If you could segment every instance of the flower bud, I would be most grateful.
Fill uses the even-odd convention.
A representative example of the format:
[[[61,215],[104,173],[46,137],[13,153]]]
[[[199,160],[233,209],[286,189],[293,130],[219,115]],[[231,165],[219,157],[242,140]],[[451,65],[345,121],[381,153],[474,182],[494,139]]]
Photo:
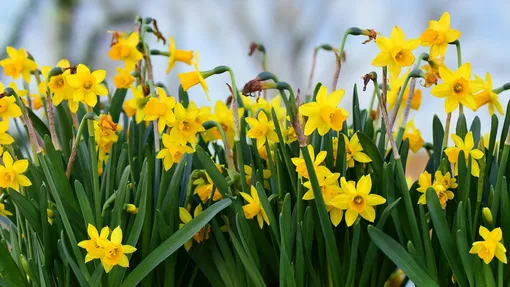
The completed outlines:
[[[488,207],[484,207],[482,213],[483,213],[483,217],[486,223],[488,224],[492,224],[493,222],[493,217],[491,212],[489,208]]]
[[[138,212],[138,208],[133,204],[127,204],[125,208],[126,212],[132,214],[137,214]]]
[[[47,211],[48,223],[51,225],[53,225],[55,219],[55,215],[53,211],[52,210],[48,208]]]

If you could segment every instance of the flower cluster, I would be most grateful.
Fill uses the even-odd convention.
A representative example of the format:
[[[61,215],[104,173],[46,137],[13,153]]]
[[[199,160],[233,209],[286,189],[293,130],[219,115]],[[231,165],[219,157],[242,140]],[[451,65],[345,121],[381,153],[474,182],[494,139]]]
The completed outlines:
[[[450,172],[446,172],[445,174],[438,170],[434,175],[434,181],[432,181],[431,174],[426,171],[421,174],[418,182],[419,186],[417,189],[418,192],[423,193],[419,198],[418,203],[421,204],[426,204],[426,193],[428,188],[431,187],[435,190],[440,202],[443,209],[446,207],[447,201],[452,200],[454,197],[453,189],[457,188],[456,178],[451,176]]]
[[[111,115],[100,115],[99,120],[94,123],[94,132],[96,143],[96,149],[98,152],[98,172],[100,176],[103,172],[103,165],[107,160],[112,148],[113,143],[118,142],[118,133],[123,129],[120,125],[113,122]]]
[[[122,267],[129,267],[129,260],[126,254],[131,254],[137,250],[136,248],[130,245],[123,245],[122,242],[123,236],[121,228],[117,227],[110,233],[110,228],[107,226],[102,228],[100,234],[93,225],[88,224],[87,232],[90,239],[79,242],[78,246],[79,246],[87,251],[85,262],[86,263],[95,259],[100,259],[106,273],[109,273],[114,266],[118,265]],[[110,234],[110,239],[107,238]]]

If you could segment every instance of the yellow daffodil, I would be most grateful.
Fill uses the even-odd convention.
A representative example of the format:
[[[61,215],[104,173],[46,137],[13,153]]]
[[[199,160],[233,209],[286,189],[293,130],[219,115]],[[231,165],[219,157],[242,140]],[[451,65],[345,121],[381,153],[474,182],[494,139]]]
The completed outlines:
[[[445,98],[445,109],[448,114],[453,111],[458,107],[459,103],[464,105],[472,110],[476,110],[476,102],[473,94],[483,89],[483,81],[475,80],[471,80],[471,67],[470,63],[466,62],[454,72],[449,69],[445,66],[439,66],[439,73],[444,83],[439,84],[432,88],[431,93],[435,96],[441,98]]]
[[[392,75],[398,76],[402,68],[410,66],[414,63],[415,59],[412,51],[417,48],[420,43],[420,39],[414,39],[406,40],[404,32],[396,25],[392,30],[390,38],[384,37],[377,37],[376,43],[381,52],[372,60],[372,65],[379,67],[389,66],[389,70]]]
[[[15,118],[21,116],[22,114],[20,107],[17,105],[16,100],[14,96],[4,96],[0,98],[0,116],[4,120],[11,118]],[[16,84],[13,82],[8,86],[13,89],[20,97],[25,95],[27,91],[18,91]],[[0,82],[0,91],[3,93],[5,90],[5,86]]]
[[[344,134],[343,134],[346,151],[346,155],[347,167],[350,168],[354,167],[355,163],[355,161],[362,163],[368,163],[372,161],[370,157],[367,154],[363,153],[363,148],[359,141],[358,137],[356,132],[349,141],[348,137]]]
[[[4,120],[0,121],[0,154],[3,154],[4,148],[5,145],[9,145],[13,143],[14,142],[14,138],[10,135],[8,133],[7,134],[9,121],[7,120]]]
[[[188,110],[191,111],[195,111],[196,109],[197,113],[196,122],[201,125],[205,122],[210,120],[212,119],[211,108],[210,106],[206,106],[198,107],[194,101],[190,101],[188,106]],[[239,110],[242,111],[242,109]]]
[[[434,189],[438,197],[440,203],[443,209],[446,207],[447,201],[453,199],[454,195],[452,191],[448,190],[450,186],[450,180],[448,180],[448,186],[443,185],[445,179],[442,175],[440,171],[437,171],[435,175],[436,177],[433,183],[431,174],[426,171],[420,174],[418,182],[419,186],[417,189],[418,192],[423,193],[419,198],[418,203],[424,205],[427,203],[426,198],[426,193],[428,188],[431,187]],[[451,182],[452,186],[455,182]],[[445,177],[448,175],[449,177],[449,172]]]
[[[346,110],[338,107],[339,104],[345,93],[343,89],[340,89],[333,92],[328,96],[328,89],[322,85],[317,94],[315,102],[306,103],[299,108],[299,112],[303,115],[307,116],[308,118],[305,125],[304,134],[309,136],[316,128],[321,136],[326,134],[331,129],[338,131],[342,129],[344,121],[346,120],[349,114]]]
[[[473,243],[472,247],[469,252],[472,254],[476,254],[483,260],[485,264],[489,264],[495,256],[500,261],[505,264],[507,263],[506,249],[502,243],[502,232],[501,228],[496,228],[490,231],[484,226],[479,226],[479,233],[483,240],[484,241],[478,241]]]
[[[343,212],[344,208],[339,207],[341,197],[338,195],[343,192],[338,183],[339,173],[332,173],[326,169],[318,174],[318,178],[319,184],[321,188],[321,193],[323,197],[327,210],[330,216],[330,220],[335,227],[341,222],[343,216]],[[310,180],[303,184],[308,190],[304,195],[302,199],[305,200],[310,200],[315,199]]]
[[[499,101],[498,94],[493,92],[491,75],[487,71],[485,78],[485,84],[483,90],[475,95],[476,109],[477,109],[486,104],[487,104],[491,117],[494,113],[495,108],[501,115],[504,115],[503,109],[501,104]],[[484,81],[477,76],[476,77],[479,82]]]
[[[343,192],[338,196],[340,196],[339,200],[335,203],[339,208],[346,209],[345,218],[347,226],[352,226],[358,217],[359,215],[369,222],[374,222],[376,215],[374,206],[384,204],[387,200],[380,195],[370,194],[372,187],[372,181],[370,175],[365,176],[362,176],[356,184],[347,182],[343,176],[341,179],[341,185]]]
[[[5,217],[14,215],[11,212],[5,209],[5,205],[2,203],[0,203],[0,216],[4,216]]]
[[[266,213],[260,202],[259,197],[257,191],[255,187],[251,186],[251,195],[247,193],[240,192],[240,194],[245,200],[248,204],[242,207],[246,218],[251,219],[257,216],[258,225],[262,230],[265,221],[268,226],[270,223]]]
[[[122,69],[124,68],[117,67],[116,69],[117,73],[113,78],[114,84],[118,89],[127,89],[131,87],[135,80],[128,69],[126,68]]]
[[[217,201],[221,199],[222,197],[218,190],[214,185],[211,178],[209,176],[206,171],[206,174],[205,172],[206,178],[201,178],[197,179],[192,183],[197,186],[195,192],[199,197],[201,201],[205,204],[211,197],[212,196],[213,197],[213,201]],[[213,191],[214,189],[214,193],[213,195]]]
[[[29,163],[27,159],[23,159],[14,161],[12,157],[8,151],[4,151],[2,159],[3,159],[3,165],[0,165],[0,187],[5,188],[9,187],[17,191],[19,191],[20,186],[24,187],[32,185],[31,181],[23,174],[28,168]]]
[[[430,20],[429,23],[429,27],[421,35],[420,39],[423,46],[430,46],[430,57],[435,58],[438,56],[443,56],[445,55],[448,44],[458,40],[462,33],[457,30],[450,28],[450,15],[448,12],[444,12],[439,20],[440,21]]]
[[[208,93],[208,88],[207,84],[198,67],[198,52],[196,52],[195,59],[194,63],[193,63],[195,70],[195,71],[184,73],[179,73],[178,76],[180,80],[183,90],[186,91],[193,86],[200,84],[205,93],[208,100],[210,101],[210,99]]]
[[[76,74],[71,74],[66,77],[68,84],[74,89],[73,94],[73,102],[82,102],[82,103],[94,108],[97,103],[97,95],[104,96],[108,94],[106,87],[102,83],[106,76],[106,71],[102,70],[96,70],[91,73],[88,67],[80,63],[77,68]],[[78,108],[77,104],[70,104],[70,109],[74,114]]]
[[[307,148],[314,166],[315,170],[319,169],[321,164],[323,163],[326,157],[327,153],[326,151],[322,151],[317,154],[317,156],[316,157],[312,146],[308,144]],[[305,163],[305,160],[301,157],[297,158],[292,158],[291,160],[296,167],[296,172],[301,176],[305,178],[309,178],[309,173]]]
[[[173,112],[173,108],[175,107],[176,101],[174,97],[167,97],[165,90],[159,87],[156,90],[159,98],[151,97],[147,103],[144,108],[145,115],[144,120],[149,121],[157,120],[158,129],[159,133],[163,133],[165,126],[172,126],[175,122],[175,116]]]
[[[131,87],[132,95],[133,93],[133,98],[126,100],[123,104],[123,109],[125,113],[126,113],[128,117],[135,115],[135,119],[136,123],[140,123],[145,117],[145,106],[149,100],[148,93],[147,94],[142,85],[135,87]]]
[[[137,214],[139,210],[138,207],[137,207],[133,204],[127,204],[126,207],[126,212],[130,214],[134,214],[133,215]]]
[[[79,242],[78,245],[80,247],[86,249],[87,253],[85,259],[85,263],[86,263],[94,259],[98,259],[102,258],[105,254],[105,250],[102,246],[108,242],[108,237],[110,230],[108,227],[102,227],[100,235],[97,230],[93,225],[89,223],[88,225],[87,232],[90,238],[90,239]]]
[[[422,147],[424,143],[424,139],[422,138],[420,130],[416,128],[414,123],[414,119],[413,119],[409,121],[408,121],[405,128],[404,134],[402,139],[404,140],[408,139],[409,141],[409,148],[415,153],[419,151]]]
[[[455,164],[455,173],[457,173],[458,167],[458,158],[460,151],[463,151],[465,156],[466,162],[471,155],[471,174],[476,177],[478,177],[480,172],[479,165],[477,160],[482,158],[484,155],[482,151],[474,148],[474,141],[472,131],[466,134],[464,141],[458,136],[454,134],[451,135],[455,145],[455,147],[448,147],[445,151],[446,154],[450,163]]]
[[[67,59],[63,59],[58,62],[56,66],[64,69],[62,74],[52,76],[47,84],[48,88],[49,88],[51,93],[53,93],[52,102],[56,107],[64,100],[72,101],[73,94],[74,90],[70,85],[67,78],[71,74],[70,65],[69,61]],[[42,81],[39,87],[39,92],[42,94],[46,94],[46,81]],[[52,67],[44,66],[42,69],[43,78],[47,78],[48,74]]]
[[[2,66],[4,70],[5,75],[11,77],[16,80],[21,76],[25,82],[30,83],[30,72],[37,69],[37,64],[32,60],[28,58],[28,54],[24,48],[21,48],[18,50],[10,46],[6,47],[6,51],[9,57],[0,61],[0,66]]]
[[[212,121],[213,120],[220,124],[227,137],[228,143],[230,147],[234,147],[235,126],[233,110],[228,108],[225,103],[221,101],[216,101],[214,108],[214,113],[212,117]],[[221,133],[217,127],[213,127],[210,131],[214,139],[222,139]],[[244,109],[239,107],[238,114],[241,115],[244,113]]]
[[[172,167],[174,163],[178,163],[183,155],[186,153],[193,153],[194,151],[192,147],[185,145],[183,145],[173,140],[170,135],[165,133],[162,137],[162,143],[163,141],[164,148],[159,151],[156,158],[163,159],[163,164],[166,171],[167,171]]]
[[[114,266],[118,265],[122,267],[129,267],[129,261],[126,254],[130,254],[136,251],[137,249],[130,245],[122,245],[122,240],[123,236],[121,228],[118,226],[112,231],[110,241],[98,241],[99,245],[104,249],[104,255],[100,258],[106,273],[109,273]]]
[[[30,93],[30,94],[23,98],[21,98],[22,102],[31,109],[35,111],[36,110],[40,109],[43,105],[42,101],[42,97],[38,94],[36,94]],[[29,102],[30,100],[30,104]]]
[[[196,134],[205,130],[203,126],[197,122],[197,118],[200,112],[196,109],[192,110],[190,109],[186,110],[181,103],[177,103],[174,109],[174,113],[176,119],[174,127],[170,130],[170,135],[173,140],[182,145],[189,143],[193,146],[197,143],[197,138]]]
[[[111,115],[100,115],[99,120],[94,122],[94,134],[98,152],[98,172],[101,176],[103,169],[103,165],[107,160],[112,148],[113,143],[118,142],[118,133],[123,129],[120,125],[113,122]]]
[[[187,63],[185,64],[190,65],[192,64],[193,56],[193,51],[189,50],[178,50],[176,47],[174,39],[171,35],[169,38],[169,42],[168,51],[169,49],[168,66],[166,71],[167,75],[174,66],[175,66],[175,62],[179,61],[180,62]]]
[[[110,51],[108,53],[109,57],[114,60],[122,60],[125,64],[125,68],[130,71],[134,69],[137,62],[143,58],[143,54],[136,48],[139,42],[139,32],[133,32],[127,37],[117,37],[117,43],[113,44]]]
[[[247,133],[247,137],[256,139],[257,148],[259,149],[263,147],[267,140],[274,142],[280,142],[275,131],[275,125],[273,121],[268,121],[267,116],[263,110],[258,113],[258,119],[253,118],[249,117],[246,117],[246,122],[250,125],[251,129]]]
[[[435,177],[435,181],[439,183],[445,187],[447,189],[454,189],[458,187],[458,185],[456,182],[456,178],[451,176],[450,172],[445,172],[447,173],[443,175],[441,171],[437,170],[434,176]]]
[[[202,211],[203,210],[201,205],[200,204],[195,208],[194,212],[194,216],[192,217],[188,210],[182,207],[179,207],[179,216],[182,223],[179,224],[179,229],[180,229],[185,226],[184,225],[189,223],[192,219],[197,217]],[[206,225],[198,232],[192,237],[194,238],[187,241],[184,245],[184,246],[187,251],[191,248],[193,241],[193,239],[198,243],[200,243],[209,238],[211,230],[210,226]]]

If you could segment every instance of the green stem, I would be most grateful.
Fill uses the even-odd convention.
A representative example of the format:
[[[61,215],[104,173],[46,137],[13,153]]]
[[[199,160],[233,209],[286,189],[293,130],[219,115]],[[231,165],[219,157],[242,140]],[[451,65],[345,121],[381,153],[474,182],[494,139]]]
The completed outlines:
[[[406,89],[410,79],[413,78],[422,78],[424,77],[423,73],[420,69],[416,68],[416,69],[409,73],[405,79],[403,84],[400,89],[395,107],[392,118],[391,122],[390,127],[393,128],[401,105],[405,92]],[[410,93],[412,92],[411,90]],[[410,103],[409,106],[410,108]]]
[[[451,113],[448,113],[447,116],[446,120],[445,129],[442,146],[442,149],[440,150],[444,150],[447,146],[448,142],[449,132],[451,121]]]
[[[462,65],[462,61],[461,48],[459,40],[457,40],[449,44],[452,44],[456,46],[457,58],[458,67],[460,67]],[[459,103],[459,114],[463,114],[464,112],[463,105]]]
[[[502,92],[510,89],[510,83],[505,83],[505,84],[498,88],[492,90],[497,94],[500,94]]]
[[[506,192],[502,190],[503,178],[505,176],[506,168],[510,150],[510,131],[509,129],[504,145],[502,157],[499,164],[499,168],[497,173],[495,191],[491,206],[491,211],[493,215],[493,222],[497,222],[499,203],[500,203],[501,191]]]
[[[95,138],[94,133],[94,120],[90,119],[86,119],[88,127],[89,139],[89,148],[91,161],[91,165],[93,181],[93,186],[94,194],[93,192],[94,203],[96,222],[96,228],[101,228],[102,226],[101,208],[100,195],[99,178],[98,171],[98,162],[97,155]],[[88,106],[89,114],[93,110]]]
[[[67,179],[71,177],[70,176],[77,151],[77,145],[78,147],[80,141],[87,122],[89,120],[97,120],[98,116],[94,113],[93,112],[89,112],[83,117],[78,129],[77,132],[76,136],[73,142],[71,153],[66,170]]]
[[[218,122],[214,121],[209,121],[202,124],[205,126],[212,124],[219,130],[224,146],[227,164],[227,167],[231,169],[235,169],[231,149],[228,142],[228,138],[224,130],[220,124]],[[244,167],[240,167],[240,169],[242,168]]]

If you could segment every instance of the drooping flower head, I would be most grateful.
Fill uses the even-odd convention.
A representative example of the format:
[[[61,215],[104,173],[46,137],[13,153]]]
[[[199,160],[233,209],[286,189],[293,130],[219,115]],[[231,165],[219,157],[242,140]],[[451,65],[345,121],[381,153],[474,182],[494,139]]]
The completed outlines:
[[[502,106],[499,100],[498,94],[493,92],[493,88],[491,75],[487,71],[485,78],[485,84],[483,90],[475,95],[476,109],[480,108],[480,107],[487,104],[491,117],[496,109],[502,116],[504,114]],[[478,82],[482,82],[483,80],[477,76],[476,77]]]
[[[184,73],[179,73],[178,76],[180,80],[182,87],[184,91],[188,91],[188,89],[198,84],[200,84],[205,93],[208,100],[210,101],[210,98],[208,94],[208,87],[206,82],[198,67],[198,52],[196,52],[195,59],[193,63],[195,70],[190,72]]]
[[[168,66],[166,71],[167,75],[174,66],[175,66],[175,62],[182,62],[188,65],[192,65],[193,55],[193,51],[189,50],[178,50],[176,47],[174,39],[171,35],[169,38],[169,44],[168,49],[169,51]]]

